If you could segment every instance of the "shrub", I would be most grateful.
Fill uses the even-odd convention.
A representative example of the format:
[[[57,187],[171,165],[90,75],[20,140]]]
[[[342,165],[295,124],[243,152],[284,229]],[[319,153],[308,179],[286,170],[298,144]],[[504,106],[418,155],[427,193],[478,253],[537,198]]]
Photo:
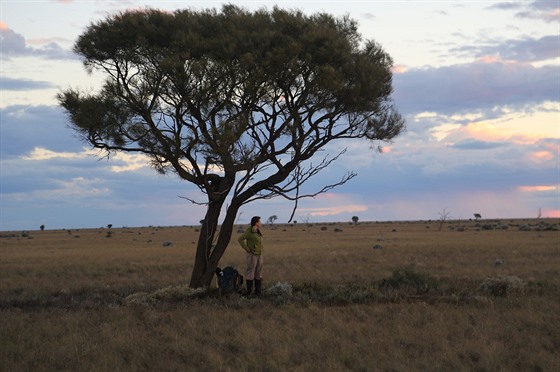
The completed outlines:
[[[152,293],[140,292],[132,294],[125,298],[124,304],[129,305],[151,305],[162,302],[164,303],[183,302],[206,293],[206,289],[202,288],[198,289],[193,289],[186,285],[172,286],[160,289]]]
[[[265,293],[267,297],[271,298],[274,303],[278,305],[285,304],[292,298],[293,294],[293,289],[292,284],[279,282],[274,285],[268,288]]]
[[[267,295],[275,297],[279,296],[284,297],[291,297],[293,293],[293,289],[292,285],[288,283],[279,282],[274,285],[268,288],[266,292]]]
[[[525,282],[518,277],[514,276],[504,276],[502,277],[492,278],[488,278],[480,285],[479,290],[481,293],[491,295],[495,297],[503,297],[513,292],[522,292],[525,286]]]
[[[437,288],[437,280],[428,274],[416,271],[412,268],[407,268],[401,269],[394,270],[391,276],[387,279],[382,280],[379,286],[381,290],[392,289],[410,289],[415,290],[417,294],[421,294],[429,292],[429,291]]]

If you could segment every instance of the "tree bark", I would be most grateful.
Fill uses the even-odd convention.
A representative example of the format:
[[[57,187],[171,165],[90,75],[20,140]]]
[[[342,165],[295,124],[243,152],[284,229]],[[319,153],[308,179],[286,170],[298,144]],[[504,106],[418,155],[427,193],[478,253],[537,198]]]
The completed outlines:
[[[210,255],[212,251],[214,238],[217,231],[218,220],[224,200],[218,200],[209,202],[207,212],[202,224],[197,245],[195,260],[190,283],[190,287],[194,288],[198,288],[211,285],[210,284],[215,267],[212,268],[209,261]],[[210,274],[210,269],[213,272]]]
[[[190,288],[198,288],[210,286],[213,276],[221,258],[225,252],[231,239],[233,231],[233,227],[239,206],[235,205],[230,205],[227,211],[226,216],[219,230],[217,223],[220,209],[216,210],[217,206],[214,205],[209,208],[200,233],[195,260],[190,282]],[[218,238],[215,246],[211,246],[217,231],[218,233]]]
[[[209,203],[206,215],[203,221],[198,241],[193,270],[191,275],[190,288],[198,288],[210,286],[215,270],[229,243],[232,235],[233,227],[236,216],[239,209],[242,204],[241,199],[234,197],[227,208],[225,218],[220,227],[218,224],[222,208],[235,178],[235,174],[226,174],[226,176],[214,178],[214,182],[209,185]],[[215,239],[217,233],[217,239]]]

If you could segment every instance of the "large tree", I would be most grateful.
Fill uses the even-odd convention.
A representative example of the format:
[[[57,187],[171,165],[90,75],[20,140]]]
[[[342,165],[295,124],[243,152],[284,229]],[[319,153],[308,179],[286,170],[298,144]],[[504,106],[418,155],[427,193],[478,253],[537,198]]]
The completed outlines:
[[[148,156],[154,168],[161,173],[172,172],[201,189],[207,209],[200,232],[190,286],[195,287],[207,286],[231,238],[235,219],[240,207],[254,200],[279,196],[294,200],[326,191],[356,176],[353,172],[346,173],[341,179],[314,192],[302,193],[300,186],[337,158],[340,153],[331,156],[317,153],[333,140],[358,138],[373,141],[376,146],[397,136],[404,129],[404,121],[394,108],[390,97],[392,90],[392,59],[376,42],[361,39],[356,22],[346,17],[336,18],[327,14],[306,15],[298,11],[288,11],[277,8],[253,12],[229,4],[220,10],[178,10],[172,13],[156,10],[131,11],[115,15],[90,25],[77,41],[73,50],[82,56],[87,72],[100,71],[107,77],[98,92],[85,92],[71,88],[59,93],[58,100],[68,114],[72,126],[87,143],[110,154],[118,151],[142,153]]]

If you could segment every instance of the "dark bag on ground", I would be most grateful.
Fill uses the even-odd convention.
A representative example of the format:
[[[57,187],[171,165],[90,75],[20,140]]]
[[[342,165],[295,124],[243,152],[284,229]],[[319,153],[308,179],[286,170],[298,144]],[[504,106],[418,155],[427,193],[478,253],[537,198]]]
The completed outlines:
[[[234,293],[240,293],[242,287],[243,281],[243,277],[237,270],[230,266],[228,266],[222,269],[220,268],[216,268],[216,273],[218,284],[219,291],[221,295],[224,295]]]

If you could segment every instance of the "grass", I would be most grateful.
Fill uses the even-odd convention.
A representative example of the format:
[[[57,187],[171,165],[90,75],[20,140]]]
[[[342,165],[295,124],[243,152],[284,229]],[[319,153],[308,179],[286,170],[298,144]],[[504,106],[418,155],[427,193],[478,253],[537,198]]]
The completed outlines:
[[[31,231],[26,238],[15,232],[0,240],[0,370],[71,371],[160,370],[170,371],[229,370],[311,371],[320,370],[488,370],[560,370],[560,236],[558,231],[519,231],[518,226],[529,224],[536,227],[537,221],[507,220],[508,230],[482,230],[472,221],[456,221],[438,231],[438,222],[327,224],[265,227],[265,292],[263,298],[220,297],[216,290],[194,291],[187,287],[198,233],[194,227],[140,228],[113,229],[109,238],[106,229],[82,229],[78,231]],[[243,251],[232,242],[221,263],[243,268]],[[544,220],[552,226],[558,226],[558,220]],[[448,228],[462,225],[464,231]],[[173,246],[162,246],[169,240]]]

